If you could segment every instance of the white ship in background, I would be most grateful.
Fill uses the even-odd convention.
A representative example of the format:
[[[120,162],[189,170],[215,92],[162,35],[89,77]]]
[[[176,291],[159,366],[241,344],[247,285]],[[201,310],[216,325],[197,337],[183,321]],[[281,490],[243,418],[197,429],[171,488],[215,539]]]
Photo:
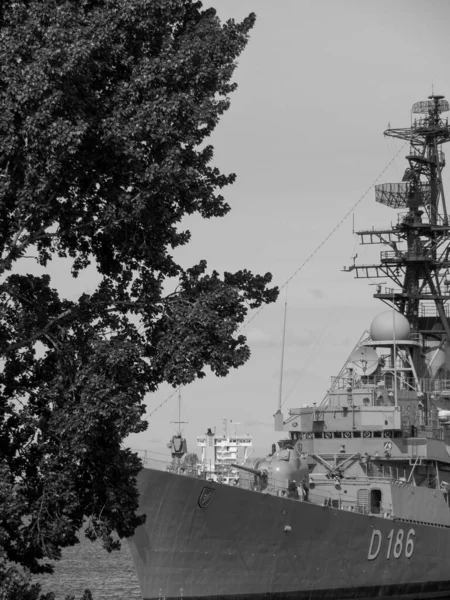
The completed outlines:
[[[233,463],[243,463],[250,457],[252,450],[252,436],[249,434],[241,434],[237,433],[237,427],[240,423],[229,421],[234,427],[234,434],[228,434],[228,420],[223,418],[223,433],[218,435],[214,429],[208,428],[205,434],[197,437],[197,445],[201,450],[201,461],[197,466],[199,473],[204,475],[206,479],[222,483],[233,484],[238,482],[239,478],[239,473],[237,469],[233,467]]]

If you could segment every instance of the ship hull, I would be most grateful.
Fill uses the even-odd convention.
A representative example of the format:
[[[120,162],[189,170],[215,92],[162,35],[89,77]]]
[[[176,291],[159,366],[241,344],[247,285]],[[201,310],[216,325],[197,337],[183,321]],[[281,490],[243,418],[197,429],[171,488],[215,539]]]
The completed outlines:
[[[251,491],[151,469],[144,469],[138,478],[141,497],[140,512],[147,514],[146,523],[137,529],[130,544],[144,600],[160,598],[213,598],[232,599],[285,598],[308,599],[393,598],[424,599],[450,596],[450,528],[370,516]]]

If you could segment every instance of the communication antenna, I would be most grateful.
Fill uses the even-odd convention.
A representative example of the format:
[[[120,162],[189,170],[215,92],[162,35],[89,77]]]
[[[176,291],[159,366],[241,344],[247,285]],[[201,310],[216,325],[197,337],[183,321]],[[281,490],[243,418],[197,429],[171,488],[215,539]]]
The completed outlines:
[[[281,411],[282,401],[282,392],[283,378],[284,362],[285,340],[286,325],[287,311],[287,299],[288,287],[286,287],[285,301],[284,314],[283,333],[282,338],[281,359],[280,372],[279,393],[278,402],[278,410]]]
[[[176,421],[171,421],[171,423],[176,424],[178,424],[177,435],[181,436],[182,431],[181,426],[181,424],[187,424],[187,422],[181,421],[181,387],[182,386],[178,387],[178,420]]]
[[[393,289],[392,292],[392,302],[393,332],[393,357],[394,365],[393,363],[394,371],[394,400],[395,406],[398,406],[397,387],[397,350],[396,339],[395,320],[395,316],[396,312],[395,307],[395,294]]]

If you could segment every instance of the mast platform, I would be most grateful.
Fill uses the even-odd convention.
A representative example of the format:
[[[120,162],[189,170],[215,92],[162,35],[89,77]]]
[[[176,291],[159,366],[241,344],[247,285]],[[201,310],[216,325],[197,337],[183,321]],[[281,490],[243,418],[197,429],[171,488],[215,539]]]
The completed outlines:
[[[360,242],[361,245],[379,244],[386,244],[397,243],[400,239],[401,232],[390,229],[377,230],[371,229],[373,230],[356,231],[358,232],[354,232],[361,237]]]

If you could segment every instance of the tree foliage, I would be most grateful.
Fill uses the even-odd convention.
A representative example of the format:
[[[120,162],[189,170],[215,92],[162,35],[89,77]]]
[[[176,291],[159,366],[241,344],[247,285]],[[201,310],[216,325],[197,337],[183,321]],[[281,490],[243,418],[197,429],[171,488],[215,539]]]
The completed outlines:
[[[192,467],[196,467],[197,465],[200,461],[198,455],[195,453],[188,453],[183,456],[181,463],[185,466]]]
[[[246,270],[233,273],[208,272],[205,261],[184,270],[173,257],[173,250],[189,242],[190,234],[181,224],[184,216],[197,213],[205,218],[222,217],[230,209],[220,191],[234,181],[234,174],[224,175],[212,164],[213,148],[205,143],[229,105],[233,72],[254,23],[253,13],[241,22],[220,22],[214,10],[191,0],[2,0],[0,7],[0,437],[0,539],[8,557],[37,572],[52,569],[44,559],[58,559],[62,547],[74,544],[85,516],[89,519],[87,534],[91,539],[101,538],[108,550],[118,546],[110,534],[115,530],[121,537],[130,535],[143,518],[135,515],[137,500],[135,476],[141,467],[140,459],[121,444],[126,435],[146,429],[143,398],[164,382],[178,386],[204,376],[208,368],[221,377],[250,357],[245,337],[238,331],[249,309],[275,300],[278,290],[269,288],[271,274],[255,275]],[[67,298],[45,271],[50,261],[65,258],[74,279],[91,264],[98,272],[96,288],[75,300]],[[26,274],[25,258],[32,256],[43,269],[41,275]]]

